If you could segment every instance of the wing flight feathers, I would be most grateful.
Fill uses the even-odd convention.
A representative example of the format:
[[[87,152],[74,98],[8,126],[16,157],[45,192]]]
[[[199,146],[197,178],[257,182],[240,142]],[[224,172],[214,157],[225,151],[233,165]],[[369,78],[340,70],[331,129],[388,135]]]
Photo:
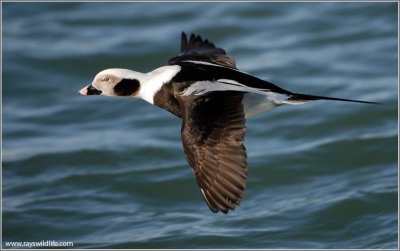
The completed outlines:
[[[188,42],[186,34],[182,31],[181,42],[181,48],[180,52],[177,57],[171,58],[168,62],[169,66],[183,61],[198,61],[207,62],[235,69],[237,69],[236,66],[235,61],[232,56],[227,55],[225,51],[220,48],[216,48],[214,44],[208,41],[207,39],[203,40],[201,36],[192,34]]]
[[[239,205],[245,189],[247,176],[247,159],[246,150],[243,143],[245,132],[245,120],[242,102],[243,94],[238,92],[224,93],[213,92],[204,96],[194,96],[182,97],[182,99],[193,99],[189,101],[185,100],[185,104],[190,104],[184,111],[182,128],[181,132],[184,151],[186,157],[193,170],[194,175],[204,198],[211,211],[216,212],[221,211],[225,213]]]

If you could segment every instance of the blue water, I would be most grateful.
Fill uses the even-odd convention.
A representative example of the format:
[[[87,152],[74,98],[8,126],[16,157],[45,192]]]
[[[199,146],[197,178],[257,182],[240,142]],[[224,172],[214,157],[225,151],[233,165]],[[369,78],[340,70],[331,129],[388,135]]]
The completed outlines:
[[[7,249],[6,242],[53,240],[73,242],[75,248],[337,248],[398,248],[398,8],[395,2],[359,2],[239,3],[20,3],[2,2],[2,245]],[[97,96],[79,96],[76,91],[91,82],[96,73],[105,68],[120,67],[145,72],[166,64],[167,60],[178,54],[181,31],[198,33],[223,48],[236,59],[238,68],[295,92],[380,102],[380,106],[319,100],[300,106],[285,106],[247,120],[246,145],[248,156],[249,179],[241,205],[227,215],[212,213],[205,204],[182,151],[180,135],[181,120],[138,99]]]

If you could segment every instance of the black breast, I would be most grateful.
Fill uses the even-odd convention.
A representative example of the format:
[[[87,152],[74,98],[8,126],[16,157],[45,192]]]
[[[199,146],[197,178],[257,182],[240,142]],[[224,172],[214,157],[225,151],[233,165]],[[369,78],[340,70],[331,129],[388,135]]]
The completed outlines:
[[[169,83],[165,83],[161,88],[155,95],[153,99],[154,101],[154,105],[155,105],[164,109],[170,112],[176,116],[182,118],[182,109],[180,105],[175,97],[174,92],[177,88],[179,84],[170,82]]]

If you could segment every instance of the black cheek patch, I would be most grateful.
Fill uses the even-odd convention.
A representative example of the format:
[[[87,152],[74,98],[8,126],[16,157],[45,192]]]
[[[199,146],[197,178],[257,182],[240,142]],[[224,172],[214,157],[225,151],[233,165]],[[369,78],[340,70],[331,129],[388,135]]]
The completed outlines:
[[[114,86],[114,92],[119,96],[131,96],[135,94],[139,89],[140,85],[139,81],[135,79],[122,79],[119,83]]]

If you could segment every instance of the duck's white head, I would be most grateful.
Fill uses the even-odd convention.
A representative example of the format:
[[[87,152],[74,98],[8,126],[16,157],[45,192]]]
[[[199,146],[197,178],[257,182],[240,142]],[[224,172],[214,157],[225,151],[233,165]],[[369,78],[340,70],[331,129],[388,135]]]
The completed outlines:
[[[96,75],[92,83],[86,86],[79,91],[79,94],[84,95],[99,95],[114,96],[133,97],[137,95],[139,91],[141,86],[141,81],[145,80],[145,74],[126,69],[113,68],[111,69],[107,69],[100,72]]]
[[[164,66],[156,69],[148,73],[143,73],[137,72],[127,69],[123,69],[115,68],[103,70],[96,75],[92,83],[86,86],[79,91],[79,94],[84,95],[104,95],[111,96],[134,97],[140,98],[154,105],[154,96],[157,91],[159,91],[163,84],[167,83],[182,69],[177,65],[172,65],[170,66]]]

